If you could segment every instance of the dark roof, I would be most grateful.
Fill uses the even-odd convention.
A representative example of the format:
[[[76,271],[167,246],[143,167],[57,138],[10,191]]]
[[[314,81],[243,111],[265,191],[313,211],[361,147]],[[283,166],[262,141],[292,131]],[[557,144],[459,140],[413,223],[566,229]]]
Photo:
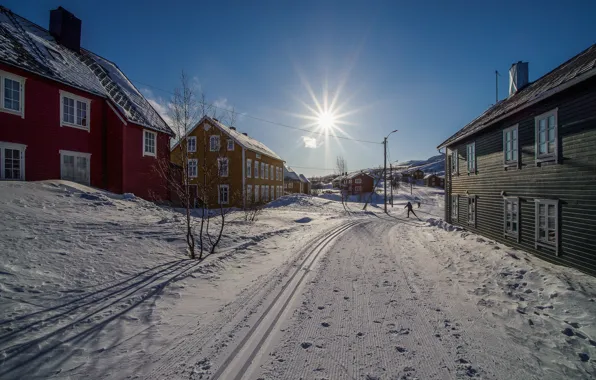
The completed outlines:
[[[173,135],[172,130],[144,97],[114,63],[83,48],[78,52],[68,49],[57,42],[49,31],[17,15],[5,7],[0,6],[0,62],[34,73],[110,100],[128,121],[138,124],[147,128]]]
[[[572,85],[576,84],[596,74],[596,44],[590,47],[532,83],[523,88],[515,94],[499,102],[490,108],[481,115],[438,146],[439,149],[472,135],[502,119],[515,113],[537,102],[545,99]]]

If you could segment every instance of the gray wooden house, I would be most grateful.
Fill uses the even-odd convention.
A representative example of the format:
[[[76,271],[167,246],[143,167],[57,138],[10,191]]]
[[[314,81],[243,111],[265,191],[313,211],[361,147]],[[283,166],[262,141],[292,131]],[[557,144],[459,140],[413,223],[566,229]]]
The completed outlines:
[[[548,261],[575,267],[592,274],[596,273],[596,46],[595,44],[532,83],[528,81],[528,63],[519,62],[511,66],[509,96],[493,106],[438,146],[447,152],[445,185],[446,220],[493,239],[532,253]]]

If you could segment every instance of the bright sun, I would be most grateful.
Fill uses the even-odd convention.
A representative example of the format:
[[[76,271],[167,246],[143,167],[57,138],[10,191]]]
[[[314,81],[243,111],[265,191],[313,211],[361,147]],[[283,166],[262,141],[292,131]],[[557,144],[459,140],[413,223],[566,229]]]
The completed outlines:
[[[324,112],[321,112],[317,115],[318,119],[318,123],[320,127],[324,130],[332,130],[335,125],[336,119],[335,115],[331,112],[327,111],[322,111]]]

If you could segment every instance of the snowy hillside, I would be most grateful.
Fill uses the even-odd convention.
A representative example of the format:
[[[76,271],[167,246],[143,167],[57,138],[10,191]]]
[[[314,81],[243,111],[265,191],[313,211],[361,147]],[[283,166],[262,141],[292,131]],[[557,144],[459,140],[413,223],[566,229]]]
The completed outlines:
[[[445,171],[445,154],[441,154],[431,157],[426,160],[413,160],[401,162],[395,164],[397,168],[397,172],[403,172],[420,169],[429,174],[431,173],[439,175],[444,175]]]

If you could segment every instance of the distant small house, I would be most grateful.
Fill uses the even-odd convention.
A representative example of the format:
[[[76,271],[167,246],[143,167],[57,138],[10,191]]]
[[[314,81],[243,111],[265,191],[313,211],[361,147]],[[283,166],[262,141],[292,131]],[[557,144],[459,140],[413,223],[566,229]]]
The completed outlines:
[[[337,188],[337,189],[341,188],[347,174],[348,173],[343,173],[345,174],[342,174],[333,179],[332,182],[333,188]]]
[[[363,172],[356,172],[345,176],[344,182],[345,184],[345,188],[350,195],[356,195],[373,192],[374,188],[374,178],[370,174]]]
[[[305,194],[310,194],[311,184],[309,180],[302,174],[300,174],[299,177],[301,181],[302,185],[302,187],[301,192]]]
[[[284,165],[284,194],[291,193],[303,193],[303,183],[300,178],[300,177],[294,170],[289,167]]]
[[[425,174],[423,173],[425,172],[419,169],[418,169],[413,172],[412,173],[413,178],[416,180],[420,180],[424,179]]]
[[[434,174],[428,174],[424,176],[424,185],[430,187],[443,187],[444,185],[444,178],[441,177]]]

